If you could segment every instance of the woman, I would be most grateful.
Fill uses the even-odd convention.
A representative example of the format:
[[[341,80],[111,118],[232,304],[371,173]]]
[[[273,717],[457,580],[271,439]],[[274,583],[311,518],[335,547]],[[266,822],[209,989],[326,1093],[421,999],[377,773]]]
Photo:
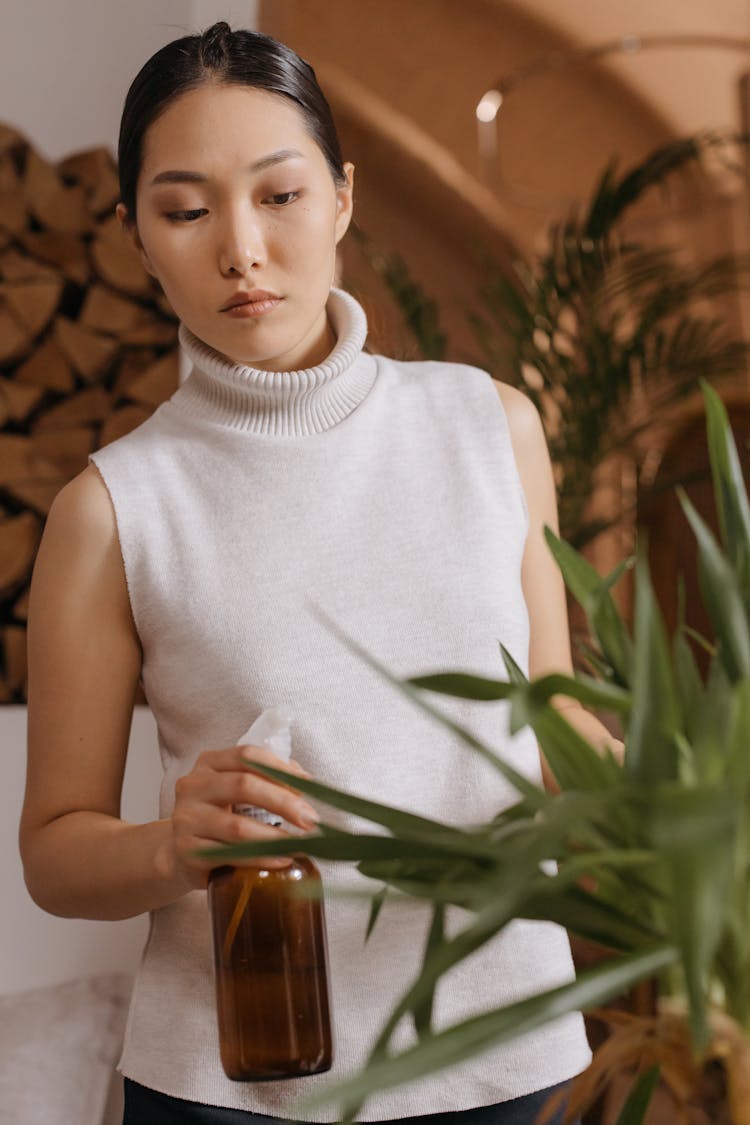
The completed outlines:
[[[334,285],[336,249],[352,218],[354,167],[342,161],[330,112],[310,67],[282,43],[221,24],[163,47],[140,71],[127,95],[120,133],[121,223],[181,320],[180,342],[194,365],[189,378],[141,427],[91,456],[91,465],[59,492],[50,512],[33,577],[29,623],[29,769],[20,840],[29,890],[40,907],[62,916],[115,919],[152,911],[150,936],[135,988],[122,1059],[128,1123],[278,1121],[318,1078],[248,1084],[229,1082],[219,1062],[205,897],[209,861],[195,858],[195,849],[233,840],[276,836],[280,830],[232,813],[236,802],[263,806],[305,831],[319,816],[292,786],[278,786],[243,767],[244,757],[285,768],[269,751],[235,744],[261,710],[281,702],[296,716],[290,777],[305,771],[328,783],[455,823],[487,818],[515,796],[494,774],[354,658],[305,610],[308,598],[318,602],[397,674],[459,666],[497,676],[499,637],[532,674],[571,667],[563,583],[542,538],[543,524],[556,525],[555,493],[540,421],[527,399],[477,369],[451,364],[398,362],[363,352],[367,326],[360,304]],[[529,1125],[549,1091],[587,1066],[590,1054],[578,1013],[425,1081],[372,1097],[359,1119]],[[330,894],[328,920],[337,1056],[333,1076],[362,1066],[374,1036],[417,968],[429,922],[423,903],[386,906],[365,948],[366,903]],[[550,924],[518,922],[450,974],[436,997],[437,1024],[570,980],[572,966],[565,932]],[[159,821],[131,826],[118,816],[134,694],[139,678],[157,721],[164,772]],[[510,738],[496,710],[453,701],[454,711],[530,777],[542,776],[538,750],[529,730]],[[594,719],[573,706],[575,723],[601,734]],[[323,867],[331,890],[351,873]]]

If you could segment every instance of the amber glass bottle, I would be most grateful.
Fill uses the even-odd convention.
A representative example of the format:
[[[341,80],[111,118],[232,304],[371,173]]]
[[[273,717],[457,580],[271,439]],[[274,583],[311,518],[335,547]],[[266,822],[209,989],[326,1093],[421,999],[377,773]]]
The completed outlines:
[[[208,891],[212,928],[221,1060],[228,1078],[239,1080],[283,1079],[328,1071],[332,1062],[332,1038],[329,1007],[326,936],[323,900],[296,892],[320,884],[320,874],[312,859],[299,855],[286,867],[220,867],[211,872]]]
[[[293,855],[285,866],[263,865],[235,867],[223,866],[211,871],[208,887],[214,957],[220,1048],[223,1068],[230,1079],[241,1080],[285,1079],[329,1070],[333,1055],[328,978],[326,929],[320,874],[314,862],[306,856]],[[239,742],[268,747],[281,761],[288,761],[291,753],[291,714],[282,706],[264,710]],[[233,811],[279,827],[284,822],[268,810],[249,805],[238,805]]]

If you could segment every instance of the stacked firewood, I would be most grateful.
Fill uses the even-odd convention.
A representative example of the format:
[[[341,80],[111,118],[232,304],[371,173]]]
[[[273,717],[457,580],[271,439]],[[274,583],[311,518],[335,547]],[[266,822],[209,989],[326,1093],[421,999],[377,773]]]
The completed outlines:
[[[177,322],[171,309],[121,229],[113,210],[119,197],[115,162],[107,149],[95,147],[52,164],[39,155],[19,132],[0,122],[0,703],[26,701],[26,624],[29,581],[46,514],[58,489],[87,466],[87,454],[140,425],[178,384]]]

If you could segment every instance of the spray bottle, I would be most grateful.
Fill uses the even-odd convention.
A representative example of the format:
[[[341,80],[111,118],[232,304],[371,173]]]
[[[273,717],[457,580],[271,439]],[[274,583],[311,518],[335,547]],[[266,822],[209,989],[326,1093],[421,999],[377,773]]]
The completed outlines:
[[[333,1055],[328,979],[326,930],[319,869],[309,857],[293,854],[285,866],[266,865],[260,856],[256,866],[217,867],[209,875],[208,898],[212,932],[221,1061],[226,1074],[231,1079],[248,1081],[291,1078],[330,1070]],[[290,717],[282,707],[265,710],[238,743],[266,746],[281,759],[289,760],[291,752]],[[234,811],[278,827],[283,823],[278,816],[255,806],[234,806]]]

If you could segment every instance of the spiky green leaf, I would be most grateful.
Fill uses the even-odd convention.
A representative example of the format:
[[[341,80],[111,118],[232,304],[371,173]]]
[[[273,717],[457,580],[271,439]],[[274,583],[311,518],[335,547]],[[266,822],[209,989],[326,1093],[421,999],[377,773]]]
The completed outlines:
[[[626,741],[625,770],[634,781],[648,783],[677,778],[678,766],[676,697],[663,620],[654,596],[644,551],[640,552],[636,567],[634,676],[632,710]]]

